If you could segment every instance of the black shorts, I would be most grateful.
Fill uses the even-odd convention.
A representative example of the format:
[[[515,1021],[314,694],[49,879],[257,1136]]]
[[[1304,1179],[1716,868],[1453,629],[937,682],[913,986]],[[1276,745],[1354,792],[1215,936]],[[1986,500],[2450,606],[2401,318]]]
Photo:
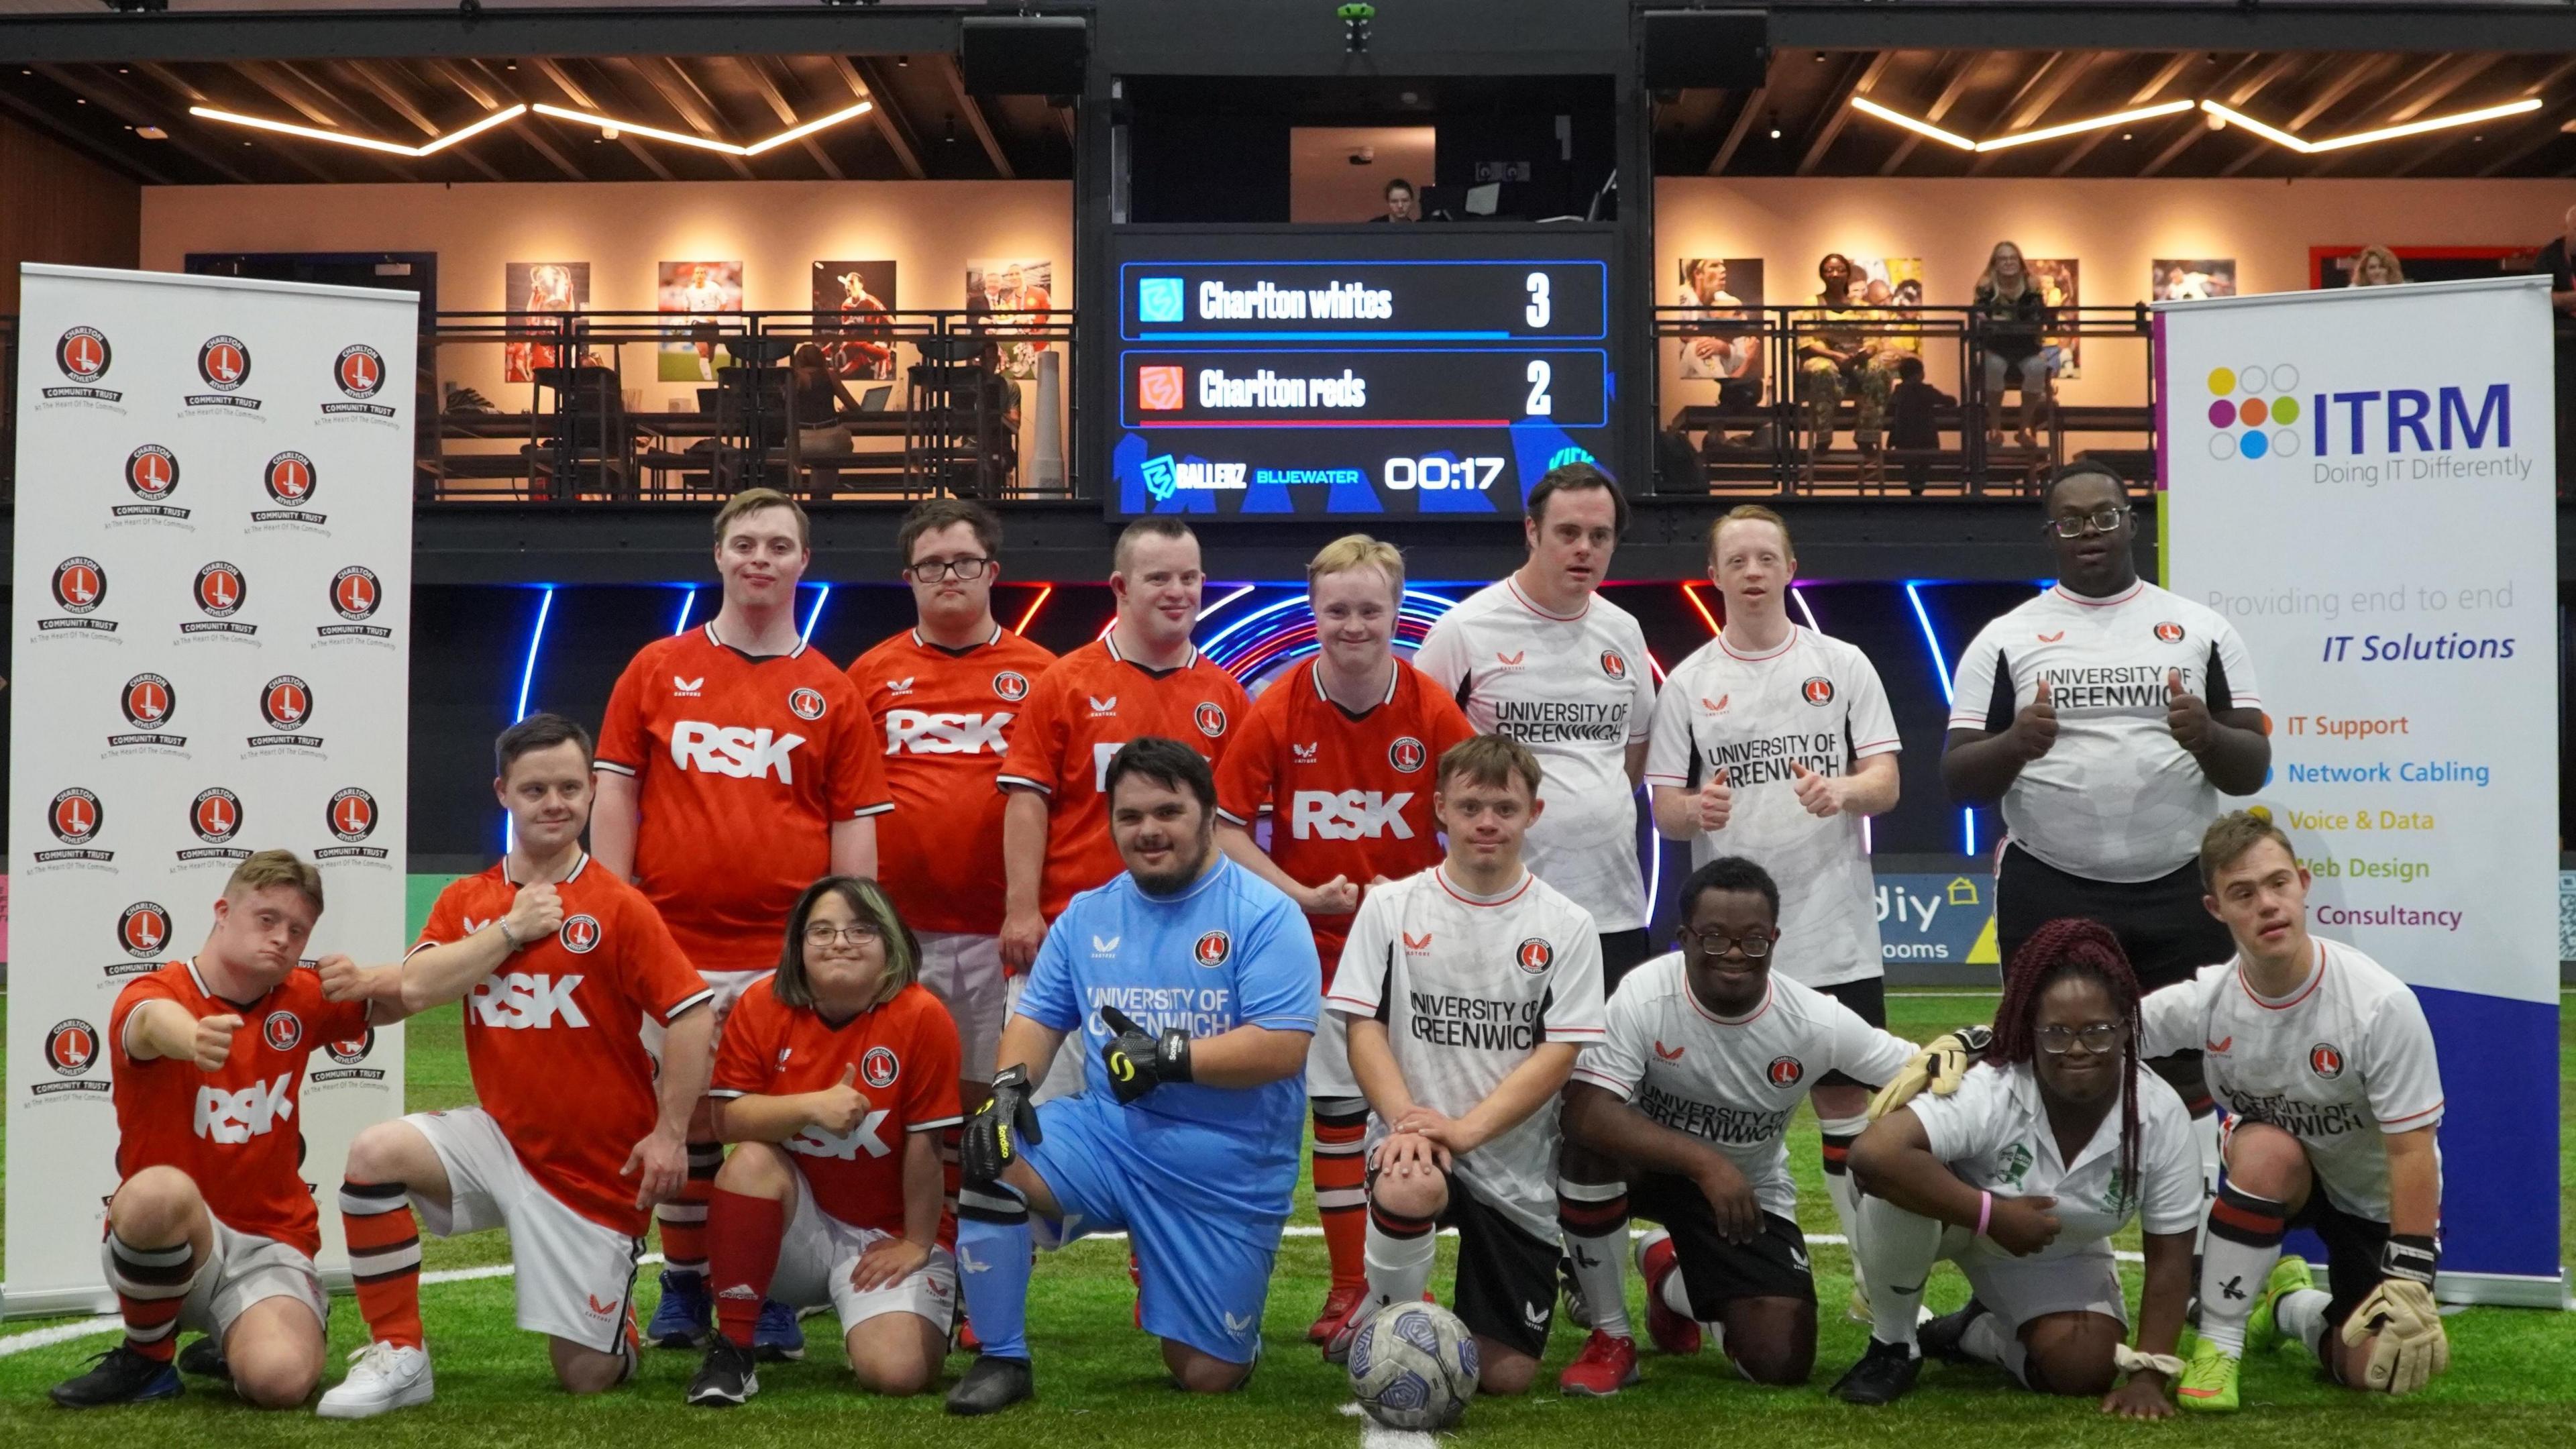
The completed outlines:
[[[2332,1205],[2321,1183],[2312,1185],[2308,1201],[2287,1220],[2288,1227],[2313,1229],[2328,1252],[2328,1289],[2331,1299],[2326,1318],[2328,1331],[2338,1330],[2347,1318],[2382,1281],[2381,1256],[2392,1232],[2389,1224],[2348,1213]]]
[[[1835,999],[1870,1025],[1884,1029],[1886,1022],[1884,976],[1878,976],[1813,988]],[[1835,1069],[1814,1082],[1813,1087],[1843,1086],[1874,1087],[1879,1084],[1863,1083]]]
[[[1745,1298],[1786,1298],[1813,1304],[1817,1297],[1802,1230],[1791,1220],[1765,1213],[1762,1234],[1749,1243],[1732,1243],[1719,1236],[1706,1198],[1689,1178],[1644,1172],[1629,1180],[1629,1198],[1632,1214],[1660,1223],[1670,1232],[1694,1319],[1719,1321],[1728,1303]]]
[[[1447,1178],[1448,1203],[1436,1220],[1436,1228],[1456,1228],[1460,1238],[1451,1307],[1469,1331],[1533,1357],[1544,1355],[1558,1293],[1559,1242],[1531,1235],[1498,1209],[1476,1197],[1464,1180],[1453,1174]],[[1373,1195],[1378,1170],[1375,1152],[1371,1154],[1367,1186]]]
[[[1654,955],[1648,930],[1641,927],[1626,931],[1599,933],[1598,940],[1603,962],[1605,998],[1634,967],[1643,963]]]
[[[2058,870],[2016,845],[2006,845],[1999,862],[1996,883],[1996,921],[1999,949],[2005,963],[2044,922],[2064,917],[2090,918],[2110,928],[2118,939],[2143,990],[2150,992],[2183,982],[2205,966],[2230,960],[2236,950],[2227,927],[2207,912],[2196,861],[2155,879],[2132,883],[2099,881]]]

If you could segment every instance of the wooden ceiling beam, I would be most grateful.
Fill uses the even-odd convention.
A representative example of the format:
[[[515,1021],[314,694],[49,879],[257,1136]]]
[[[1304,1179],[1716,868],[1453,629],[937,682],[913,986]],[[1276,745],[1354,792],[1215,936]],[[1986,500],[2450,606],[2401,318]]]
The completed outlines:
[[[1734,122],[1709,163],[1706,174],[1712,176],[1722,175],[1758,118],[1767,98],[1767,86],[1755,88],[1747,94]]]
[[[941,70],[953,103],[982,148],[991,166],[1002,179],[1015,179],[1015,172],[988,123],[981,105],[965,88],[960,64],[955,56],[943,54],[932,60]]]
[[[1851,114],[1850,99],[1856,95],[1865,94],[1884,71],[1895,52],[1881,51],[1870,54],[1866,60],[1856,56],[1846,61],[1837,80],[1826,92],[1828,110],[1820,118],[1816,132],[1795,170],[1802,176],[1811,174],[1848,123]]]
[[[2131,109],[2153,103],[2161,94],[2201,54],[2195,50],[2175,53],[2142,85],[2132,91],[2122,109]],[[2114,134],[2108,127],[2087,134],[2054,165],[2048,174],[2054,178],[2071,174],[2089,155]]]
[[[927,179],[918,140],[891,100],[891,89],[882,83],[882,72],[874,60],[835,54],[830,59],[855,98],[872,102],[869,118],[908,176],[915,180]]]

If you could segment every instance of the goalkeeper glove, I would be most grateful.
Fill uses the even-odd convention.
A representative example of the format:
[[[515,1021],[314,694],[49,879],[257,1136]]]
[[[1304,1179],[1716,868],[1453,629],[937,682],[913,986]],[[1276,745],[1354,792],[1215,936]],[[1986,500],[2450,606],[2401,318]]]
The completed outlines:
[[[989,1101],[968,1120],[960,1145],[960,1175],[966,1182],[998,1183],[1006,1169],[1020,1157],[1020,1142],[1034,1145],[1043,1142],[1036,1110],[1030,1099],[1032,1088],[1025,1066],[1015,1065],[994,1076]]]
[[[1870,1100],[1868,1116],[1872,1122],[1909,1102],[1928,1088],[1937,1097],[1955,1093],[1968,1067],[1981,1058],[1992,1042],[1992,1031],[1986,1026],[1970,1026],[1934,1039],[1920,1051]]]
[[[1190,1036],[1177,1028],[1167,1028],[1156,1037],[1114,1006],[1105,1005],[1100,1008],[1103,1020],[1116,1035],[1103,1047],[1103,1058],[1112,1092],[1121,1104],[1133,1103],[1163,1083],[1191,1081]]]
[[[2393,1236],[2383,1247],[2380,1267],[2384,1278],[2345,1321],[2339,1334],[2346,1346],[2373,1339],[2365,1376],[2367,1388],[2399,1396],[2416,1391],[2449,1367],[2449,1345],[2431,1292],[2440,1250],[2430,1236]]]

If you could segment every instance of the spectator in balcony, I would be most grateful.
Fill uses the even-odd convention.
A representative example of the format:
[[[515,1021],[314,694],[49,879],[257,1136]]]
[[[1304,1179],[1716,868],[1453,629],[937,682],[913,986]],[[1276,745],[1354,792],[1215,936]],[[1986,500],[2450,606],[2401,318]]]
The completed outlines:
[[[1919,355],[1905,355],[1896,362],[1897,382],[1890,394],[1891,447],[1908,454],[1901,466],[1910,494],[1920,497],[1929,479],[1932,460],[1923,455],[1940,447],[1939,410],[1955,406],[1955,399],[1925,381],[1924,362]]]
[[[811,342],[797,345],[790,358],[791,417],[797,430],[798,456],[801,460],[824,460],[853,454],[853,438],[847,418],[859,409],[821,347]],[[817,497],[829,497],[837,488],[838,472],[817,463],[812,483]]]
[[[1983,326],[1983,363],[1988,447],[2001,445],[2001,396],[2010,380],[2017,380],[2022,400],[2021,425],[2014,438],[2024,448],[2037,446],[2038,419],[2049,398],[2051,377],[2057,354],[2045,346],[2045,333],[2054,316],[2043,293],[2030,274],[2019,246],[2003,240],[1992,249],[1987,267],[1976,286],[1974,308]]]
[[[2356,287],[2395,285],[2403,284],[2406,280],[2398,258],[2388,247],[2375,244],[2366,247],[2354,258],[2349,285]]]
[[[1864,471],[1879,461],[1882,413],[1893,379],[1894,355],[1883,353],[1868,332],[1870,314],[1859,288],[1866,282],[1846,256],[1831,252],[1820,261],[1816,314],[1809,319],[1798,348],[1800,397],[1808,413],[1811,440],[1806,473],[1812,483],[1819,456],[1829,449],[1840,404],[1847,395],[1855,399],[1855,442],[1862,454]]]
[[[1395,223],[1416,223],[1422,219],[1414,186],[1406,178],[1398,177],[1389,180],[1382,191],[1386,209],[1384,215],[1369,219],[1374,222]]]
[[[1687,379],[1725,382],[1750,375],[1759,359],[1760,338],[1733,331],[1754,324],[1740,310],[1744,303],[1727,290],[1727,268],[1722,258],[1704,257],[1688,261],[1688,275],[1676,302],[1689,310],[1683,315],[1692,325],[1679,340],[1680,377]]]

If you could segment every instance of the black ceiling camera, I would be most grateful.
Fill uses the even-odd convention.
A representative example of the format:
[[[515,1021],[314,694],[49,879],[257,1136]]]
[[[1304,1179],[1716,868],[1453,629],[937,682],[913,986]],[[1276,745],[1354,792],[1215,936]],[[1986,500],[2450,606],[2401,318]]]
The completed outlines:
[[[1337,8],[1336,15],[1343,21],[1346,31],[1345,40],[1347,52],[1353,54],[1365,53],[1369,49],[1371,23],[1375,14],[1374,5],[1366,3],[1344,3]]]

